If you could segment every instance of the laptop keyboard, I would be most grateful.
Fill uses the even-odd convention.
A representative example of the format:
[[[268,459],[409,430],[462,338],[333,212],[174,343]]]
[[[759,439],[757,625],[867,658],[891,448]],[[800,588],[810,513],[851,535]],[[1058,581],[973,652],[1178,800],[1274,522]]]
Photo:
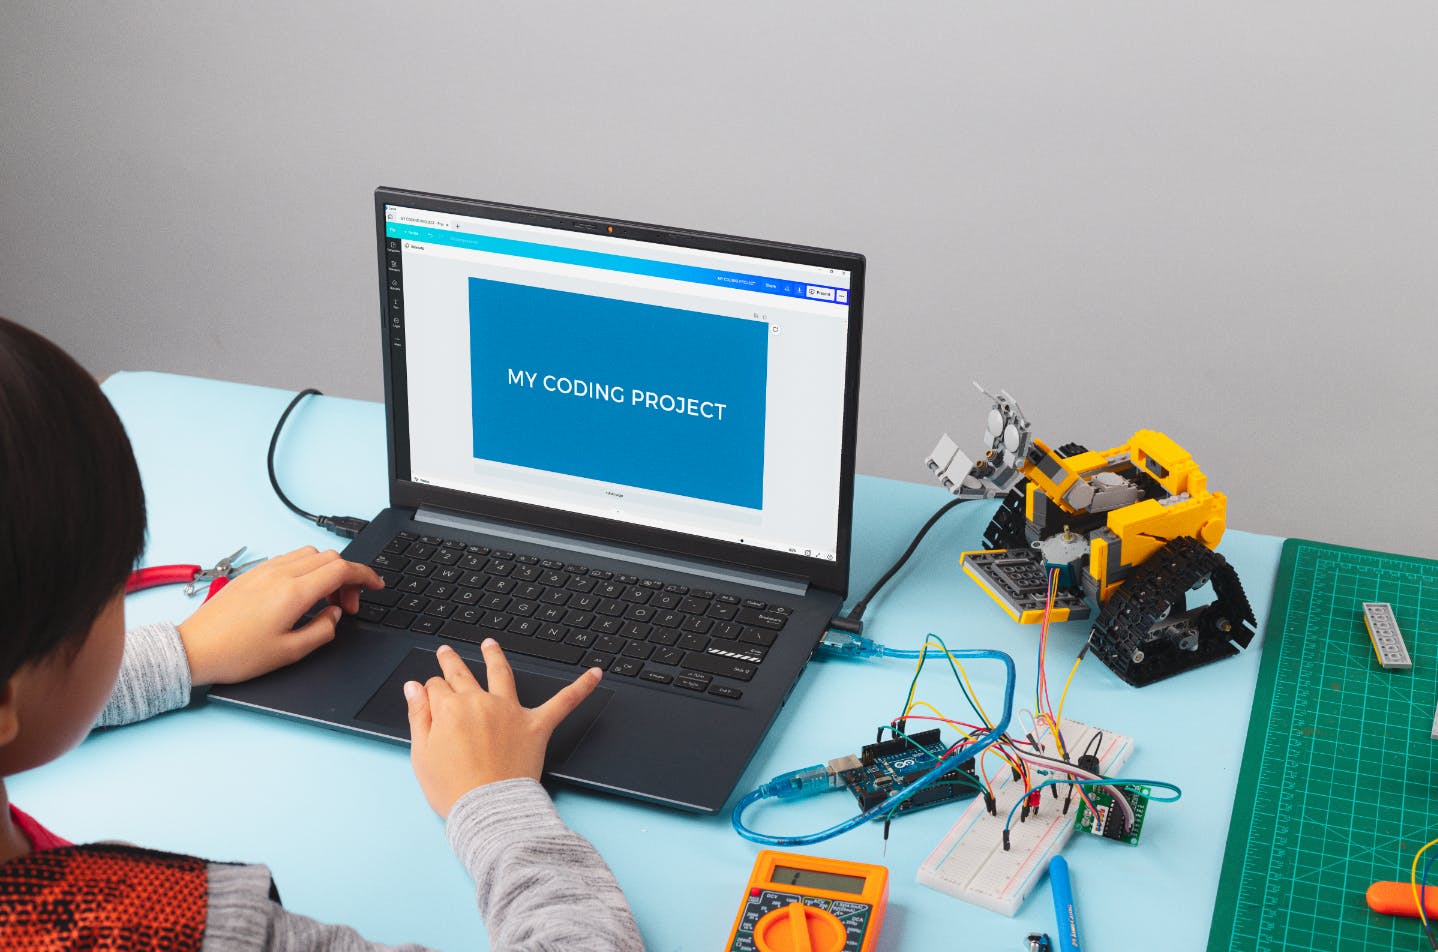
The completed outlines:
[[[362,593],[359,618],[437,638],[477,643],[493,637],[505,651],[583,667],[599,667],[611,674],[734,700],[742,697],[743,683],[752,679],[791,614],[790,607],[710,590],[702,590],[531,555],[402,530],[371,563],[387,584],[383,591]]]

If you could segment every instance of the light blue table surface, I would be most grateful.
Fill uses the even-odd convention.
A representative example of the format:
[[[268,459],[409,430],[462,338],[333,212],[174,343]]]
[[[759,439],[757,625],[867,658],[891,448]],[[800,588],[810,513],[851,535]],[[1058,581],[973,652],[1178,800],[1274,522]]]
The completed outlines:
[[[453,951],[488,947],[466,874],[453,858],[409,771],[407,749],[204,702],[145,723],[94,735],[65,758],[10,780],[11,799],[62,835],[78,841],[115,838],[220,860],[263,862],[271,868],[287,908],[324,920],[350,923],[374,941],[418,942]],[[1129,688],[1092,658],[1080,666],[1064,715],[1135,737],[1136,750],[1123,773],[1178,783],[1183,799],[1150,808],[1138,849],[1081,836],[1067,848],[1085,948],[1103,952],[1159,947],[1175,952],[1205,948],[1259,658],[1260,639],[1243,655],[1147,688]],[[267,485],[265,454],[273,426],[292,393],[259,387],[155,373],[122,373],[103,385],[129,428],[148,495],[150,540],[144,563],[213,562],[243,544],[256,555],[275,555],[305,544],[336,548],[342,541],[287,512]],[[629,897],[650,951],[722,949],[759,847],[732,833],[728,815],[698,817],[563,788],[555,798],[564,819],[600,849]],[[895,820],[886,851],[878,823],[799,851],[888,866],[892,881],[879,949],[1018,951],[1028,931],[1055,932],[1049,889],[1042,882],[1012,920],[918,885],[915,870],[960,813],[950,805]],[[866,634],[890,646],[917,647],[926,632],[939,633],[954,648],[998,648],[1013,654],[1019,671],[1018,706],[1031,706],[1038,628],[1017,626],[957,568],[959,551],[976,547],[994,503],[959,506],[936,526],[911,562],[868,609]],[[913,662],[814,661],[730,800],[779,773],[857,751],[901,708]],[[312,512],[370,517],[388,502],[384,418],[380,404],[312,396],[292,418],[279,448],[279,479],[293,501]],[[856,488],[851,603],[892,563],[927,516],[951,497],[937,487],[860,476]],[[1282,539],[1230,530],[1219,549],[1236,567],[1263,627]],[[836,791],[807,801],[760,806],[745,816],[753,827],[776,835],[816,831],[856,812],[852,796]],[[127,621],[181,620],[198,605],[172,586],[130,596]],[[1048,675],[1057,692],[1089,630],[1085,621],[1054,628]],[[933,665],[920,682],[921,694],[951,715],[965,707],[949,675]],[[1001,705],[1002,671],[992,663],[974,662],[967,669],[991,715]],[[915,448],[915,479],[923,478],[922,448]],[[635,751],[663,763],[663,749]]]

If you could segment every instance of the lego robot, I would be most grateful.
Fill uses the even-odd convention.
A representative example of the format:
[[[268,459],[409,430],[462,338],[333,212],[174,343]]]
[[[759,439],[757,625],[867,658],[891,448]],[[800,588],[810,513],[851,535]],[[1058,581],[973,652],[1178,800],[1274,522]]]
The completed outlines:
[[[926,462],[932,473],[957,497],[1003,499],[983,536],[984,550],[962,553],[963,569],[1020,624],[1042,621],[1052,569],[1060,573],[1050,621],[1084,619],[1096,610],[1089,648],[1125,682],[1139,687],[1241,652],[1254,636],[1255,617],[1235,571],[1215,550],[1225,529],[1226,496],[1207,489],[1206,479],[1187,452],[1161,432],[1140,429],[1123,445],[1097,453],[1072,443],[1053,449],[1032,435],[1031,426],[1013,397],[1003,390],[995,396],[978,387],[992,401],[985,432],[988,448],[979,460],[969,459],[946,433]],[[1214,601],[1190,607],[1185,596],[1208,585]]]

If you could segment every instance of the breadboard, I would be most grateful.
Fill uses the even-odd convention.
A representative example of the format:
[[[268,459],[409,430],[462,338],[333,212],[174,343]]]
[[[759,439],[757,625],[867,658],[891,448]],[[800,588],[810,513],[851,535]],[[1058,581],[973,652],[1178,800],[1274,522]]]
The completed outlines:
[[[1421,949],[1418,920],[1375,914],[1363,900],[1368,885],[1379,880],[1407,881],[1415,851],[1438,833],[1438,744],[1430,737],[1438,673],[1438,562],[1290,539],[1282,550],[1208,944],[1209,952],[1308,950],[1384,952]],[[1388,602],[1407,639],[1412,669],[1379,668],[1364,621],[1363,602]]]
[[[1014,780],[1011,770],[1004,764],[998,778],[990,777],[997,806],[997,815],[990,815],[982,798],[975,798],[919,869],[917,879],[922,884],[987,909],[1012,917],[1045,873],[1050,858],[1060,852],[1074,832],[1076,811],[1062,812],[1063,798],[1054,799],[1046,788],[1039,811],[1020,824],[1017,813],[1010,829],[1011,850],[1003,850],[1002,832],[1011,807],[1025,791],[1024,782]],[[1087,748],[1097,733],[1103,734],[1098,748],[1099,772],[1110,776],[1131,756],[1133,739],[1065,718],[1060,726],[1072,761]],[[1038,739],[1047,754],[1054,757],[1056,748],[1048,729],[1041,728]]]

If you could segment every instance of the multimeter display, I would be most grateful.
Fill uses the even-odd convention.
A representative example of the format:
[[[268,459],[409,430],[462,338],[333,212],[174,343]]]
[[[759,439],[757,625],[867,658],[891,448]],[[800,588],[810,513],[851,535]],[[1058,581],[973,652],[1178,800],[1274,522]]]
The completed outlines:
[[[788,853],[763,850],[758,855],[726,949],[735,952],[872,952],[883,918],[887,897],[887,869],[881,866]]]
[[[842,875],[810,869],[804,869],[775,865],[770,882],[783,885],[793,885],[836,892],[842,892],[858,895],[862,894],[867,880],[863,877]]]

